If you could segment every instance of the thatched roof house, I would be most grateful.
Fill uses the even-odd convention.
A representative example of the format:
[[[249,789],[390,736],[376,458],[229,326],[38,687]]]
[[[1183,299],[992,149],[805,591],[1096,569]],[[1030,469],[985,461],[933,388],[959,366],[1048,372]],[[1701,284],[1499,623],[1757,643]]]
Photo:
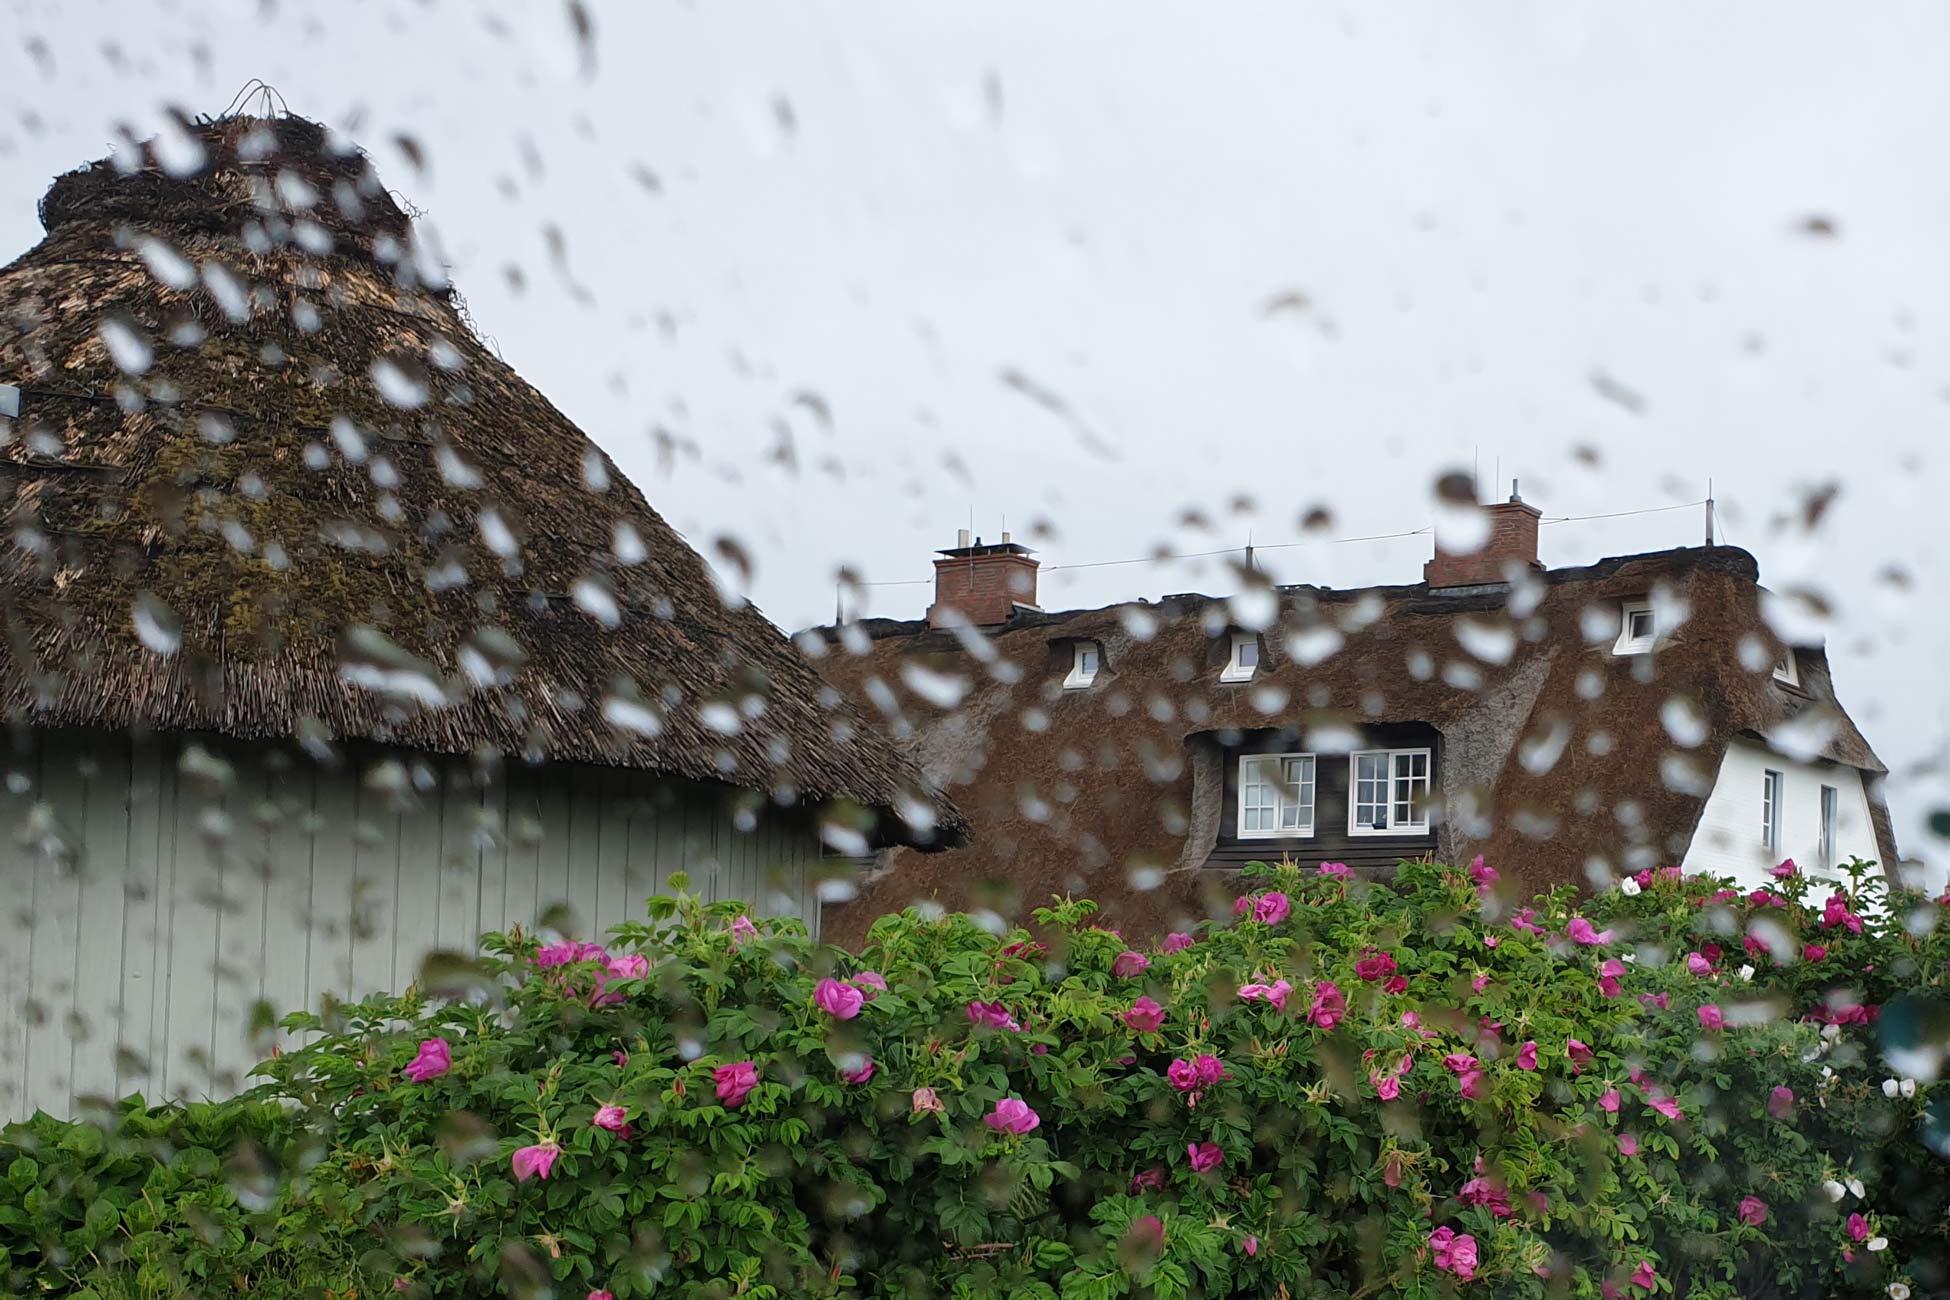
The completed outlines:
[[[484,880],[516,857],[587,854],[607,893],[582,907],[584,925],[628,913],[691,853],[725,860],[742,832],[772,834],[797,875],[786,891],[810,918],[816,813],[832,845],[935,847],[961,833],[960,817],[755,608],[721,601],[704,563],[580,430],[477,338],[452,291],[421,266],[411,221],[357,150],[303,118],[230,117],[189,126],[201,159],[103,160],[56,179],[39,206],[47,237],[0,272],[0,485],[11,545],[0,578],[0,700],[14,729],[18,834],[79,878],[151,870],[118,840],[86,861],[98,816],[41,794],[71,767],[140,769],[152,737],[174,773],[181,753],[223,752],[233,769],[211,796],[229,799],[259,771],[345,770],[365,801],[336,832],[365,855],[346,870],[385,883],[465,867]],[[413,799],[441,826],[456,791],[477,825],[457,852],[369,851],[368,803],[414,832]],[[533,829],[546,798],[521,791],[566,772],[564,800],[602,788],[607,812]],[[356,967],[356,926],[307,900],[309,933],[330,932]],[[439,932],[443,942],[518,914],[463,903]],[[248,856],[274,874],[290,855],[221,843],[209,858]],[[751,875],[701,883],[721,893],[764,891],[755,864]],[[316,976],[296,992],[379,984]],[[385,978],[412,975],[397,944]],[[305,846],[306,861],[333,848],[329,833]],[[298,815],[330,817],[307,792]]]
[[[1239,601],[1187,594],[1100,609],[1045,612],[1035,606],[1034,564],[1023,547],[963,546],[944,553],[935,607],[923,621],[873,619],[821,632],[826,677],[862,703],[878,702],[883,723],[971,818],[971,844],[930,858],[884,853],[859,899],[827,908],[827,934],[850,943],[879,915],[924,899],[1016,916],[1072,891],[1104,902],[1106,923],[1149,934],[1231,902],[1232,869],[1251,860],[1341,861],[1374,873],[1424,853],[1460,863],[1481,852],[1524,886],[1593,885],[1668,862],[1752,876],[1781,857],[1896,860],[1889,816],[1877,792],[1883,765],[1837,701],[1822,648],[1783,645],[1762,618],[1755,559],[1731,546],[1689,547],[1546,572],[1536,561],[1535,509],[1514,500],[1492,507],[1493,539],[1478,557],[1437,556],[1421,583],[1344,590],[1292,585]]]

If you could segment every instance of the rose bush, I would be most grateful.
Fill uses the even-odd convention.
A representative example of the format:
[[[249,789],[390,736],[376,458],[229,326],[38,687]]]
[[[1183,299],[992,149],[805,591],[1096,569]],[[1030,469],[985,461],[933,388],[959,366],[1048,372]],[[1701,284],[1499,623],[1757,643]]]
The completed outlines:
[[[1665,871],[1594,899],[1563,892],[1515,907],[1484,865],[1405,864],[1386,886],[1332,868],[1256,867],[1237,916],[1146,948],[1093,925],[1091,904],[1065,900],[1038,914],[1038,932],[995,935],[966,915],[886,917],[857,956],[812,943],[796,921],[762,921],[679,893],[600,945],[493,936],[479,970],[443,973],[440,1000],[416,992],[286,1021],[312,1041],[266,1064],[266,1089],[308,1150],[265,1215],[350,1268],[341,1282],[363,1295],[571,1297],[921,1295],[1079,1300],[1125,1296],[1921,1296],[1950,1285],[1944,1085],[1934,1082],[1950,946],[1927,899],[1887,896],[1859,869],[1833,899],[1795,872],[1763,897]],[[287,1272],[258,1268],[251,1289],[274,1294]]]

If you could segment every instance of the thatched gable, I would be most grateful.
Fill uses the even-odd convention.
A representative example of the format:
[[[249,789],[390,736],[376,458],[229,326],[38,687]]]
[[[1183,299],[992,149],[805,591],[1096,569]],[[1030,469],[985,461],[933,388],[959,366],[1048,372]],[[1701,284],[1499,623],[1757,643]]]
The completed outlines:
[[[1448,743],[1442,848],[1460,861],[1480,851],[1526,885],[1587,884],[1594,866],[1619,872],[1680,860],[1722,757],[1735,735],[1772,736],[1799,717],[1800,736],[1831,760],[1878,775],[1884,768],[1836,700],[1823,651],[1799,648],[1800,687],[1789,690],[1771,679],[1778,642],[1761,619],[1755,560],[1734,547],[1663,551],[1539,574],[1514,592],[1432,593],[1425,583],[1356,590],[1280,587],[1259,670],[1249,686],[1219,683],[1231,617],[1226,600],[1193,595],[1094,610],[1018,614],[1005,625],[977,633],[881,619],[821,632],[831,648],[821,671],[857,701],[882,703],[885,724],[968,815],[975,831],[970,846],[923,861],[897,851],[857,900],[827,911],[828,934],[849,943],[877,916],[921,898],[1021,916],[1053,895],[1077,891],[1104,903],[1107,922],[1143,934],[1230,902],[1228,873],[1202,869],[1217,829],[1213,773],[1198,781],[1199,738],[1283,725],[1320,733],[1390,723],[1430,723]],[[1618,604],[1660,589],[1689,615],[1653,656],[1614,656]],[[1103,671],[1091,690],[1062,689],[1074,640],[1101,646]],[[1684,745],[1668,729],[1672,701],[1704,734]],[[1871,802],[1884,862],[1896,861],[1886,807]],[[943,682],[966,688],[951,708],[939,707]]]
[[[128,175],[107,159],[57,179],[40,206],[47,238],[0,273],[0,381],[20,389],[19,417],[0,421],[0,494],[10,512],[0,696],[15,722],[214,731],[247,738],[297,738],[316,748],[353,737],[448,753],[624,766],[734,784],[776,799],[844,803],[882,811],[868,838],[927,843],[960,829],[959,817],[805,662],[758,610],[723,603],[703,562],[578,428],[478,340],[449,291],[415,269],[411,223],[361,155],[302,118],[233,118],[193,126],[207,158],[173,176],[150,151]]]

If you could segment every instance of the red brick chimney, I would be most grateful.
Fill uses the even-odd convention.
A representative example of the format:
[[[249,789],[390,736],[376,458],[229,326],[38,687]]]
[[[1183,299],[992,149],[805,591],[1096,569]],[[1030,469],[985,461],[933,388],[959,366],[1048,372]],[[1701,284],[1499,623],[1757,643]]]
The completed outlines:
[[[1433,559],[1425,564],[1424,580],[1431,589],[1508,583],[1512,567],[1542,570],[1538,557],[1538,531],[1541,511],[1520,499],[1517,480],[1513,480],[1510,500],[1485,506],[1489,528],[1481,549],[1467,554],[1451,554],[1438,547]]]
[[[927,612],[930,627],[943,627],[948,610],[955,610],[975,626],[993,626],[1007,622],[1018,607],[1036,609],[1038,564],[1029,548],[1013,542],[1005,530],[1000,544],[985,544],[962,529],[956,547],[937,552],[935,600]]]

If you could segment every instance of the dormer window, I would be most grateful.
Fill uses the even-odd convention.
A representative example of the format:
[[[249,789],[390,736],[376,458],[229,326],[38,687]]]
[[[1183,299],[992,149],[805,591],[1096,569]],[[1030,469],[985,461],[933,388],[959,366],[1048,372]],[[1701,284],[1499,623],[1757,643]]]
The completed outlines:
[[[1784,650],[1772,669],[1772,679],[1797,689],[1800,685],[1796,660],[1792,650]]]
[[[1636,655],[1650,653],[1656,641],[1654,612],[1649,602],[1643,601],[1625,602],[1621,608],[1620,633],[1614,647],[1614,655]]]
[[[1260,646],[1256,634],[1235,632],[1231,637],[1228,661],[1220,677],[1220,681],[1233,683],[1249,681],[1254,677],[1260,660]]]
[[[1102,661],[1101,648],[1097,643],[1089,641],[1078,641],[1073,644],[1072,666],[1063,680],[1064,689],[1080,689],[1092,686],[1098,677]]]

